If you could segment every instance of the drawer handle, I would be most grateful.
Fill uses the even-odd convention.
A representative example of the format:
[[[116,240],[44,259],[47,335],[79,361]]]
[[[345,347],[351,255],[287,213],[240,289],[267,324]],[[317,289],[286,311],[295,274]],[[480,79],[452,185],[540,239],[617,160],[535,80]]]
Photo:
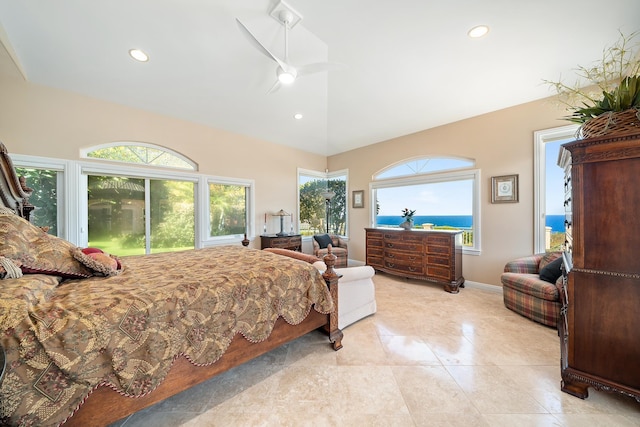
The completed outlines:
[[[410,255],[409,260],[413,261],[416,260],[416,257],[414,256],[411,256]]]
[[[389,258],[393,258],[394,256],[394,254],[387,254],[388,259]]]
[[[407,268],[410,270],[408,271],[415,272],[416,270],[416,269],[412,267]]]
[[[391,243],[387,243],[387,246],[390,248],[394,247],[393,246],[393,244]]]
[[[389,263],[388,261],[387,265],[388,267],[393,268],[395,267],[394,263]]]

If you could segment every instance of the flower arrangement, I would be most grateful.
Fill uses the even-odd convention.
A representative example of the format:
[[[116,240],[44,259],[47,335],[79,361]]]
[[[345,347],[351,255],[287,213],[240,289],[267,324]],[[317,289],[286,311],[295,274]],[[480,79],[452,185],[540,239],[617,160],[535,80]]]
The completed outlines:
[[[613,119],[612,114],[632,110],[635,116],[640,116],[640,61],[638,51],[640,44],[634,40],[640,34],[640,30],[627,35],[620,33],[620,39],[613,45],[605,48],[601,58],[589,67],[579,66],[575,69],[578,79],[572,86],[561,81],[543,80],[556,90],[560,102],[565,105],[570,114],[563,119],[584,125],[595,117],[604,116],[605,128],[612,124]]]
[[[402,218],[406,219],[408,221],[412,221],[413,219],[413,217],[416,211],[414,210],[410,210],[407,208],[406,208],[402,210]]]

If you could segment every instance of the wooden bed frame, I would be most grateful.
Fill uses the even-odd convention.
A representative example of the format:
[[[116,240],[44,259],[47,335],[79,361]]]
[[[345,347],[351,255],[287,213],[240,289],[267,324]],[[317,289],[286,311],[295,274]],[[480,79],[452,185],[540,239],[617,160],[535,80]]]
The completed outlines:
[[[330,253],[324,259],[327,268],[323,274],[334,302],[334,311],[329,314],[322,314],[312,309],[307,317],[299,325],[291,325],[279,318],[272,333],[267,340],[257,343],[251,343],[239,334],[235,336],[227,351],[216,363],[206,366],[194,366],[183,355],[177,358],[164,381],[155,390],[140,398],[132,398],[123,396],[105,385],[97,387],[75,413],[63,425],[68,426],[104,426],[128,416],[228,370],[244,363],[316,329],[321,329],[327,333],[334,350],[342,348],[343,333],[338,327],[338,276],[334,269],[336,256]],[[9,208],[28,220],[30,213],[34,208],[28,200],[32,190],[26,186],[25,180],[17,176],[15,169],[4,145],[0,141],[0,168],[2,175],[0,179],[0,197],[4,206]]]

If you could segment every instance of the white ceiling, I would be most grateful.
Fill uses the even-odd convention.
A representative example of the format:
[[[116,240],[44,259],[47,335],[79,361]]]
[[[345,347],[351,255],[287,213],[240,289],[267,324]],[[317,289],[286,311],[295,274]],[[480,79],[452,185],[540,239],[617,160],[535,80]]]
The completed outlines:
[[[598,60],[603,48],[617,41],[619,30],[628,33],[640,29],[640,0],[539,0],[535,1],[503,0],[284,0],[304,17],[290,32],[289,60],[297,65],[328,61],[343,63],[346,68],[304,77],[274,93],[267,93],[275,80],[276,64],[255,49],[235,24],[238,17],[273,52],[283,57],[284,40],[283,27],[267,14],[278,0],[120,0],[98,1],[76,0],[0,0],[0,37],[29,82],[68,90],[326,155],[330,155],[552,95],[542,79],[573,78],[572,68]],[[478,24],[490,25],[491,31],[483,39],[469,39],[466,31]],[[149,63],[136,63],[126,53],[132,48],[141,48],[150,55]],[[305,115],[301,121],[292,119],[297,111]]]

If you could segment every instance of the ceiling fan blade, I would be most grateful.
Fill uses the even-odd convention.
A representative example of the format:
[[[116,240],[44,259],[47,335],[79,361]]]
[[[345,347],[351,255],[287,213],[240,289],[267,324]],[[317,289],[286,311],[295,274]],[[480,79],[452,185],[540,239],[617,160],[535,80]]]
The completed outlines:
[[[328,62],[324,63],[314,63],[301,66],[297,68],[298,76],[302,76],[307,75],[323,72],[342,69],[346,68],[346,65],[341,63]]]
[[[280,89],[281,85],[281,84],[277,78],[275,82],[273,85],[269,90],[267,93],[268,94],[270,94],[276,92]]]
[[[287,63],[280,59],[272,53],[258,41],[258,40],[244,24],[240,20],[236,18],[236,22],[241,30],[252,44],[261,52],[266,56],[276,62],[281,67],[286,70],[290,67]]]

